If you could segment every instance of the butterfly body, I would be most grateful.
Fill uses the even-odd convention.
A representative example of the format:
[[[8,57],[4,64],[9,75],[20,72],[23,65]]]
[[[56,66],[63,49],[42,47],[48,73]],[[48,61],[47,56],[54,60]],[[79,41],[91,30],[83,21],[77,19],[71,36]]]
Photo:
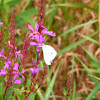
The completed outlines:
[[[51,64],[56,56],[57,54],[57,53],[54,48],[49,45],[47,45],[43,44],[42,48],[43,52],[44,60],[46,64],[47,65],[51,65]]]

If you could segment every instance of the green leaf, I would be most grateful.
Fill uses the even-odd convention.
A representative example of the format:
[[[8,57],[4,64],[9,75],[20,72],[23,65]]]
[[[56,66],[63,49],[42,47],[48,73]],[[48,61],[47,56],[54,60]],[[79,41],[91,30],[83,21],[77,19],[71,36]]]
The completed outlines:
[[[63,93],[66,97],[67,92],[68,93],[64,88]]]
[[[33,93],[35,94],[31,93],[30,94],[27,99],[28,100],[35,100],[35,95],[37,94]]]
[[[22,11],[26,11],[25,10],[30,3],[31,0],[27,0],[27,1],[22,10]]]
[[[24,96],[18,92],[15,92],[15,93],[17,96],[18,100],[23,100]]]
[[[18,4],[21,0],[13,0],[10,4],[11,8],[12,8]]]
[[[23,69],[21,65],[19,66],[19,70],[21,73]]]
[[[50,15],[49,21],[47,27],[47,29],[49,29],[51,24],[52,24],[54,17],[57,11],[57,9],[53,9],[53,11]]]
[[[0,92],[1,98],[3,96],[4,92],[4,83],[0,83]],[[1,100],[1,99],[0,98],[0,100]]]
[[[17,18],[18,17],[23,18],[27,16],[29,16],[33,14],[37,14],[38,13],[38,9],[32,8],[30,9],[29,9],[20,13],[20,14],[15,17]]]
[[[30,9],[26,11],[21,12],[19,15],[17,15],[15,19],[17,23],[14,25],[22,27],[24,23],[26,23],[28,20],[32,25],[32,27],[35,23],[36,22],[32,19],[34,18],[31,18],[32,13],[33,14],[37,14],[38,13],[38,9],[37,9],[31,8],[33,9]]]
[[[10,100],[8,98],[12,95],[13,91],[11,89],[10,92],[9,92],[4,100]]]
[[[4,82],[5,81],[3,77],[1,75],[0,77],[0,82]]]
[[[44,95],[45,99],[46,100],[48,100],[53,88],[57,75],[61,65],[61,61],[57,69],[56,70],[54,75],[49,86],[48,87],[45,93],[45,97]]]
[[[0,100],[4,100],[3,97],[4,96],[0,94]]]
[[[28,91],[30,91],[31,81],[30,77],[29,79],[28,77],[26,85]]]
[[[4,0],[3,4],[9,3],[13,1],[14,0]]]
[[[65,7],[63,6],[67,7],[80,8],[85,8],[93,10],[95,9],[87,5],[79,3],[64,3],[62,4],[57,4],[51,5],[51,7],[55,7],[56,6],[60,7],[62,6]]]
[[[26,92],[26,90],[22,90],[14,88],[10,89],[15,92],[21,93]]]
[[[87,100],[92,100],[93,96],[97,95],[96,94],[100,89],[100,83],[96,85],[96,86],[91,92],[86,99]]]

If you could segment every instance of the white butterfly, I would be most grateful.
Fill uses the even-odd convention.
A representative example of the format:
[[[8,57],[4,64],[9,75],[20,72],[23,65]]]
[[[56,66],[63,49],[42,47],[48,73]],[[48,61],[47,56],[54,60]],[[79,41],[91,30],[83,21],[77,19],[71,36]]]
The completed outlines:
[[[51,65],[52,62],[55,57],[56,57],[57,53],[54,48],[49,45],[42,44],[44,45],[42,46],[43,52],[44,60],[46,64],[47,65]]]

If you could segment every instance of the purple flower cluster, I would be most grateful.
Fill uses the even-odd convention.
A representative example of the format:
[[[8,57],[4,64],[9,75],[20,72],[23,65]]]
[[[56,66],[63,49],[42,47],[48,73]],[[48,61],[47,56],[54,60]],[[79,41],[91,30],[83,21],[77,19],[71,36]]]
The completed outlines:
[[[23,76],[22,77],[24,80],[25,78],[23,75],[25,71],[24,72],[24,67],[20,73],[19,68],[19,63],[15,63],[13,67],[13,75],[14,75],[13,79],[13,83],[16,84],[20,84],[21,82],[21,80],[17,79],[19,76]],[[4,64],[5,64],[3,69],[1,69],[0,74],[2,76],[7,74],[8,72],[8,70],[11,65],[11,61],[4,56],[3,53],[4,53],[4,49],[2,49],[2,51],[0,53],[0,57],[2,57],[8,61],[5,61]],[[32,75],[36,75],[38,71],[39,71],[41,70],[37,67],[38,68],[30,68],[30,70],[32,73]],[[21,50],[15,52],[15,57],[19,56],[20,58],[22,56],[21,51]],[[16,49],[17,51],[17,48]],[[7,80],[6,81],[7,83]]]
[[[25,71],[23,67],[21,72],[20,70],[19,72],[19,66],[20,66],[18,62],[17,61],[16,59],[14,62],[14,64],[12,64],[12,59],[9,60],[9,57],[4,56],[4,49],[2,49],[0,53],[0,57],[4,58],[5,62],[4,60],[4,64],[5,64],[3,69],[0,70],[0,75],[2,76],[6,76],[7,74],[8,72],[9,74],[9,67],[10,69],[12,65],[13,66],[12,69],[13,78],[12,81],[13,79],[13,84],[19,84],[21,83],[21,79],[18,79],[19,75],[20,77],[21,75],[22,79],[25,79],[24,75],[23,75]],[[46,34],[54,37],[55,36],[57,35],[51,31],[47,31],[47,28],[41,25],[42,30],[39,32],[39,27],[40,27],[38,23],[35,24],[35,29],[30,25],[28,23],[28,26],[32,32],[30,33],[29,38],[32,40],[34,40],[34,42],[30,42],[30,45],[37,45],[37,49],[36,49],[39,54],[39,52],[42,47],[43,42],[44,44],[44,37]],[[24,56],[21,50],[17,51],[17,47],[14,47],[10,42],[9,40],[7,46],[7,47],[12,48],[10,49],[14,48],[14,56],[17,60],[17,57],[20,57],[21,60]],[[32,60],[32,65],[36,68],[30,68],[30,70],[33,76],[37,74],[38,70],[39,71],[41,70],[36,66],[41,62],[39,61],[41,57],[39,58],[38,56],[38,61],[33,60],[35,59]],[[0,22],[0,26],[1,25],[4,23]],[[11,55],[10,52],[9,54]],[[6,81],[7,83],[7,80]]]
[[[56,34],[51,31],[47,31],[47,28],[43,26],[44,24],[44,18],[43,20],[44,14],[44,0],[38,0],[40,1],[39,14],[40,18],[39,21],[39,25],[37,22],[35,25],[35,30],[29,23],[28,26],[30,30],[28,31],[27,32],[26,36],[24,40],[25,44],[23,46],[23,50],[21,50],[17,51],[15,35],[15,17],[14,10],[11,11],[10,26],[11,27],[5,26],[5,27],[1,29],[0,34],[1,38],[0,39],[0,46],[2,43],[3,34],[9,27],[9,32],[10,42],[9,40],[7,44],[8,50],[6,57],[4,53],[5,50],[3,48],[0,52],[0,59],[3,58],[4,67],[3,65],[1,70],[0,68],[0,76],[2,76],[5,80],[5,82],[4,83],[6,88],[4,94],[4,100],[9,92],[10,88],[12,85],[16,84],[20,84],[21,82],[21,80],[25,80],[24,83],[25,85],[27,80],[25,76],[23,75],[27,74],[24,72],[28,70],[24,70],[24,63],[26,59],[28,56],[28,49],[30,45],[36,45],[37,47],[36,52],[37,50],[37,60],[36,60],[32,58],[32,64],[33,68],[29,68],[31,69],[27,71],[30,71],[32,76],[32,78],[30,75],[30,78],[32,82],[30,87],[30,91],[29,93],[25,93],[25,98],[27,98],[31,92],[35,91],[36,92],[38,88],[39,88],[44,84],[42,84],[45,77],[47,73],[47,69],[48,68],[44,67],[43,77],[42,78],[42,82],[39,78],[38,74],[37,73],[41,70],[39,69],[41,68],[37,67],[40,62],[40,59],[44,56],[41,54],[40,56],[40,49],[42,49],[43,44],[45,40],[44,37],[45,35],[56,36]],[[35,87],[38,82],[39,85],[37,89],[35,89]],[[4,22],[0,22],[0,25],[4,24],[2,23]],[[31,42],[29,41],[30,39],[32,40]],[[20,61],[19,59],[20,57]],[[19,77],[20,76],[22,77]],[[9,91],[8,89],[9,88]]]
[[[31,32],[29,37],[33,40],[36,40],[38,42],[30,42],[30,45],[37,45],[37,49],[36,49],[38,53],[39,51],[42,47],[42,43],[44,43],[44,38],[42,37],[46,35],[46,34],[54,37],[55,36],[57,35],[51,31],[47,31],[47,28],[43,26],[41,26],[42,28],[41,32],[39,32],[39,24],[37,22],[35,25],[35,30],[29,23],[28,26],[32,31],[32,34]]]
[[[23,79],[25,79],[23,75],[21,74],[24,74],[25,70],[24,72],[24,67],[20,73],[19,68],[19,64],[17,63],[15,63],[13,67],[13,76],[14,74],[13,81],[14,83],[19,84],[21,83],[21,80],[16,79],[20,76],[18,75],[22,76]],[[5,69],[1,69],[0,74],[2,76],[7,74],[8,73],[8,69],[9,69],[11,65],[11,61],[8,59],[3,55],[4,49],[2,49],[2,51],[0,53],[0,57],[4,57],[3,58],[8,60],[3,63],[5,63],[4,68]],[[19,56],[18,55],[20,56],[20,54],[15,54],[15,56]],[[7,80],[6,81],[7,83]]]

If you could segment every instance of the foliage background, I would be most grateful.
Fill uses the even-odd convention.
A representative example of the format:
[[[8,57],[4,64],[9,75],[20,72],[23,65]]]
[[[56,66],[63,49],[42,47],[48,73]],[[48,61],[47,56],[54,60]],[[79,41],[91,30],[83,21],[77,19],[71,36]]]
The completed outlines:
[[[50,96],[50,100],[56,100],[68,100],[100,100],[100,81],[99,83],[100,77],[100,50],[99,45],[100,43],[98,22],[99,4],[98,0],[46,0],[45,7],[45,25],[47,29],[51,31],[56,32],[57,36],[56,38],[48,37],[46,37],[45,45],[46,44],[48,44],[54,47],[58,53],[58,55],[54,61],[54,63],[48,68],[50,68],[48,72],[47,78],[44,82],[45,86],[43,86],[40,90],[43,95],[45,95],[46,90],[46,88],[47,90],[50,83],[50,79],[52,82],[53,78],[53,75],[55,75],[55,72],[58,67],[61,60],[62,60],[61,66],[56,78],[56,81],[53,81],[54,83],[53,89],[50,91],[53,91]],[[0,0],[0,21],[4,22],[3,26],[8,25],[9,25],[10,13],[11,9],[15,8],[16,22],[16,41],[18,49],[21,49],[24,42],[23,43],[24,36],[26,33],[28,29],[28,24],[30,24],[34,27],[36,22],[38,21],[38,4],[39,6],[38,0]],[[26,62],[25,64],[25,68],[27,69],[31,66],[27,65],[30,64],[30,58],[32,58],[34,48],[32,47],[31,46],[29,54],[29,58]],[[7,42],[9,33],[7,31],[4,35],[2,48],[6,48],[5,45]],[[64,94],[68,89],[68,87],[71,87],[69,96],[64,95]],[[37,100],[41,97],[38,92],[36,96]],[[38,66],[43,66],[45,61],[41,61],[40,65]],[[70,73],[72,73],[72,76],[70,76]]]

